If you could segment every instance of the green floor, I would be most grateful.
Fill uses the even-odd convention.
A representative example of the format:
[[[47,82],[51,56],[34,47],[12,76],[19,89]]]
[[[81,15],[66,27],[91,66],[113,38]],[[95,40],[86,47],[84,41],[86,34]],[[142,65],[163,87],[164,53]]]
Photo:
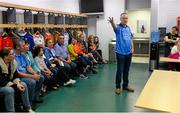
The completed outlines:
[[[89,79],[85,80],[83,80],[77,79],[77,84],[71,87],[64,87],[57,91],[49,92],[44,98],[44,103],[43,103],[39,105],[38,106],[36,111],[41,112],[119,112],[146,111],[146,110],[135,108],[134,105],[139,95],[148,79],[150,74],[148,70],[148,64],[133,64],[131,65],[130,78],[130,83],[135,89],[135,93],[130,93],[124,92],[120,95],[119,96],[115,95],[114,90],[114,82],[116,70],[116,64],[106,64],[108,65],[103,65],[99,66],[99,73],[96,75],[90,74],[90,75]]]

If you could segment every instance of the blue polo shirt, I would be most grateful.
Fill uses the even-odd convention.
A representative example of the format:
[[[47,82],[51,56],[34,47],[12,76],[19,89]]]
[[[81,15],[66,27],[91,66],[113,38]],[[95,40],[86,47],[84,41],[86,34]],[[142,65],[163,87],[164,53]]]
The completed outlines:
[[[47,47],[45,47],[44,54],[47,59],[55,58],[56,57],[55,54],[55,50],[54,49],[50,49]]]
[[[132,48],[131,45],[132,47],[131,43],[133,38],[133,34],[129,26],[123,26],[122,24],[118,24],[115,30],[116,38],[116,48],[115,52],[122,55],[127,55],[132,53],[132,49],[131,51]]]
[[[17,68],[18,71],[24,73],[28,73],[26,68],[28,67],[26,66],[30,66],[30,63],[27,58],[25,54],[23,53],[20,54],[20,55],[15,52],[14,55],[15,56],[15,60],[16,60],[18,65]]]
[[[69,55],[67,48],[68,47],[64,44],[61,45],[58,43],[56,44],[54,50],[55,48],[55,55],[58,57],[62,57],[60,58],[67,59],[68,57],[68,53]]]
[[[26,34],[19,34],[20,38],[24,40],[27,40],[30,46],[30,51],[32,51],[35,46],[35,43],[32,35],[28,33],[24,33]]]

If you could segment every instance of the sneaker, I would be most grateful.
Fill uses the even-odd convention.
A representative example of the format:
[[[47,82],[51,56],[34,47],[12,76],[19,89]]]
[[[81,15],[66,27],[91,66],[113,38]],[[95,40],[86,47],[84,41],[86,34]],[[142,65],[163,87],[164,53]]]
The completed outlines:
[[[36,112],[31,109],[29,109],[28,112],[30,113],[34,113]]]
[[[122,89],[129,92],[134,92],[134,88],[133,90],[132,88],[128,86],[128,87]]]
[[[107,64],[108,62],[105,60],[102,61],[103,64]]]
[[[68,82],[64,83],[64,86],[67,86],[72,84],[70,80]]]
[[[74,80],[70,79],[71,84],[75,84],[76,82],[76,80]]]
[[[93,68],[91,69],[93,74],[97,74],[99,72],[95,69]]]
[[[121,89],[120,88],[116,88],[115,90],[115,94],[120,95],[121,91]]]
[[[80,77],[80,79],[87,79],[89,77],[84,75],[85,74],[81,74]]]

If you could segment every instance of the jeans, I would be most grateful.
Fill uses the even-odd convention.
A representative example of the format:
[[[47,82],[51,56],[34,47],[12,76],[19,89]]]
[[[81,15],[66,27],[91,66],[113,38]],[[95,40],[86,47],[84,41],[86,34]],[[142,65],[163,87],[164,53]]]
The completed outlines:
[[[123,88],[127,88],[128,87],[129,79],[128,80],[129,76],[129,70],[131,62],[132,56],[132,54],[127,55],[123,55],[116,53],[117,59],[117,65],[116,80],[116,88],[120,88],[121,86],[121,79],[123,76]]]
[[[5,104],[5,108],[7,112],[15,112],[14,101],[15,97],[14,96],[15,91],[12,87],[8,87],[4,86],[6,87],[0,87],[0,95],[1,93],[4,97]],[[26,108],[27,109],[31,109],[31,106],[29,100],[28,94],[28,90],[26,85],[23,81],[21,84],[25,87],[25,91],[20,93],[21,95],[22,102],[23,104]]]
[[[5,108],[7,112],[15,112],[14,103],[14,89],[11,87],[0,87],[0,94],[2,94],[4,96]]]
[[[72,62],[69,64],[65,62],[63,62],[64,64],[64,68],[65,68],[67,73],[72,75],[73,74],[76,72],[76,67],[77,67],[76,63]]]
[[[34,100],[38,100],[39,99],[39,95],[43,84],[44,82],[44,76],[42,75],[40,75],[40,79],[37,81],[33,79],[29,78],[22,78],[21,80],[26,83],[26,84],[28,88],[29,96],[29,100],[31,104],[32,104]]]
[[[31,109],[31,105],[29,99],[28,89],[26,84],[23,82],[20,83],[25,87],[25,91],[23,92],[21,92],[21,96],[23,105],[27,108],[25,109]]]
[[[96,50],[92,51],[92,53],[94,57],[97,61],[103,62],[103,58],[102,57],[98,52],[99,51]]]

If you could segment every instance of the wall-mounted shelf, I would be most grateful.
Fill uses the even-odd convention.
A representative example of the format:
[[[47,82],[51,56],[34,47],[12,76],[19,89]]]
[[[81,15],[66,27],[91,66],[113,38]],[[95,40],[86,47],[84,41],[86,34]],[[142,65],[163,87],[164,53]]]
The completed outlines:
[[[0,24],[0,28],[87,28],[87,25],[71,25],[61,24],[57,25],[51,24],[14,24],[8,23],[10,24]],[[86,18],[88,16],[81,14],[69,13],[61,11],[53,10],[46,9],[42,8],[38,8],[29,6],[20,5],[8,3],[2,2],[0,2],[0,7],[11,8],[13,8],[23,10],[29,10],[39,12],[51,13],[58,14],[67,15],[71,16],[84,17]]]
[[[87,25],[58,25],[44,24],[0,24],[0,28],[87,28]]]
[[[73,16],[84,17],[88,17],[86,15],[74,13],[62,12],[64,11],[51,10],[42,8],[38,8],[29,6],[20,5],[8,3],[2,2],[0,2],[0,7],[3,7],[10,8],[8,7],[13,8],[24,10],[30,10],[40,12],[52,13],[59,14],[69,15]]]

